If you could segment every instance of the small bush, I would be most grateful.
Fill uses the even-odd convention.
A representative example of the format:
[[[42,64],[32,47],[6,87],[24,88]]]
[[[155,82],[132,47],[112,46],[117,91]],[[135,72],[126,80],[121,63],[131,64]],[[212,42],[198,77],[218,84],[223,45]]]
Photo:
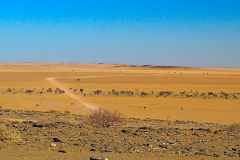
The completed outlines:
[[[235,131],[240,131],[240,122],[236,123],[234,123],[228,126],[227,125],[227,130],[232,132]]]
[[[92,123],[97,124],[103,127],[119,126],[123,123],[123,119],[120,113],[116,111],[114,112],[112,112],[106,109],[98,109],[94,111],[93,111],[90,116],[90,119]]]

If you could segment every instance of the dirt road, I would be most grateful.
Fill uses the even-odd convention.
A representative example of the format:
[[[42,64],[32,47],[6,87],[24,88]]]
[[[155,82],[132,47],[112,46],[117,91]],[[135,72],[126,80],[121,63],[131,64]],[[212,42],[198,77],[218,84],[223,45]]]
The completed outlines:
[[[79,105],[86,107],[86,109],[90,110],[91,111],[95,110],[99,108],[99,106],[88,101],[79,95],[74,94],[69,88],[59,81],[55,79],[60,78],[77,78],[75,77],[49,77],[51,78],[46,78],[46,80],[53,84],[60,89],[65,91],[65,94],[71,98],[77,101]],[[78,77],[81,78],[92,78],[92,76],[88,76],[86,77]]]

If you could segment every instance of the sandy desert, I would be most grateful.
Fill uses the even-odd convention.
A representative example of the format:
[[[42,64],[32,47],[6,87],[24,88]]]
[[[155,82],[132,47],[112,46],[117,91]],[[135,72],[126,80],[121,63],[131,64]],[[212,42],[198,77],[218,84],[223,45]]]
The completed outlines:
[[[1,63],[0,68],[0,105],[1,135],[0,152],[4,159],[32,158],[42,154],[53,159],[65,158],[70,159],[87,159],[94,155],[101,155],[113,159],[198,159],[238,159],[240,155],[239,141],[240,135],[239,119],[240,115],[240,69],[234,68],[203,68],[148,66],[135,66],[120,64],[85,64],[63,63]],[[113,113],[119,113],[124,123],[120,125],[103,126],[94,124],[88,116],[100,108]],[[18,150],[14,156],[10,155],[10,150]]]
[[[138,118],[147,118],[167,120],[187,120],[199,122],[211,122],[223,124],[230,124],[239,121],[240,111],[240,69],[233,69],[221,68],[217,69],[209,68],[160,67],[154,66],[131,66],[118,64],[114,65],[102,64],[80,64],[29,63],[21,64],[0,64],[0,100],[2,108],[15,109],[22,109],[40,111],[54,110],[63,112],[68,110],[72,113],[84,113],[97,108],[105,108],[118,111],[127,117]],[[65,91],[62,95],[61,90]]]

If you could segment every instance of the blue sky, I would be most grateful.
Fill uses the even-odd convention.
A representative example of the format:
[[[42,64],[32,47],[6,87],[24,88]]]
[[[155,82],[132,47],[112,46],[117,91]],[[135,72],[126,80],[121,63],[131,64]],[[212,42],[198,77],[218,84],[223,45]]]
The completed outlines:
[[[99,62],[114,63],[166,65],[193,66],[200,67],[240,67],[240,0],[234,0],[145,0],[90,0],[86,1],[76,0],[43,0],[39,1],[35,0],[4,0],[0,2],[0,62],[65,62],[88,63]]]

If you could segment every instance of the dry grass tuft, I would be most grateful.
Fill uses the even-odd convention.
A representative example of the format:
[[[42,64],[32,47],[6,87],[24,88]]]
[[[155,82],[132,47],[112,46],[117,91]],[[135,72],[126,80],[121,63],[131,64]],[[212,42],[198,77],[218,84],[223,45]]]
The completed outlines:
[[[102,108],[98,109],[92,112],[90,116],[90,120],[93,124],[97,124],[103,127],[104,127],[121,126],[123,123],[123,119],[120,113],[116,111],[112,112],[106,109],[100,109]]]
[[[229,131],[233,132],[234,131],[240,131],[240,122],[236,123],[234,123],[226,127],[228,128],[225,128]]]

